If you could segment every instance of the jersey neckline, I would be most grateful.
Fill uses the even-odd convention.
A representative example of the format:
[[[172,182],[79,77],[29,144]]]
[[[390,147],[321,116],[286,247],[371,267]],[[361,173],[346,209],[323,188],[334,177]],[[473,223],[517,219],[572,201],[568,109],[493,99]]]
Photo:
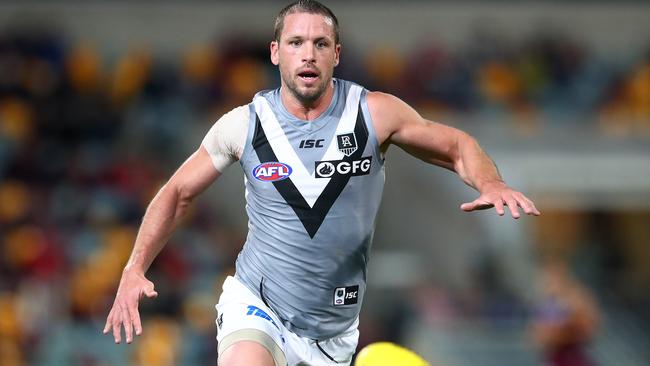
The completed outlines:
[[[281,87],[276,89],[275,92],[280,112],[289,124],[299,130],[308,133],[313,133],[319,130],[327,124],[327,119],[333,112],[339,100],[339,82],[337,78],[332,78],[333,86],[333,93],[331,101],[326,110],[325,110],[316,118],[312,120],[305,120],[297,117],[288,111],[281,98]]]

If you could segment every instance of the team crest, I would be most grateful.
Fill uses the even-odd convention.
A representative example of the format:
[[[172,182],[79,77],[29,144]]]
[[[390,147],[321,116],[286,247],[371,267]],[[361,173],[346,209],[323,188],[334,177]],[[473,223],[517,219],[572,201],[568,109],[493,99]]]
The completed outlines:
[[[341,152],[347,157],[351,156],[357,149],[357,143],[355,135],[353,131],[352,133],[348,133],[339,135],[337,135],[337,139],[338,149]]]

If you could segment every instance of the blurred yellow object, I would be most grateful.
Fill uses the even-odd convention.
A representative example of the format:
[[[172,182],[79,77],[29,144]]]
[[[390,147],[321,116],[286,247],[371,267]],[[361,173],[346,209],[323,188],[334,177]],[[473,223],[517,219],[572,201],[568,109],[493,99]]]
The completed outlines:
[[[379,82],[383,85],[387,85],[389,86],[396,85],[402,80],[405,67],[405,62],[401,53],[397,50],[389,46],[383,46],[375,49],[368,53],[365,60],[366,69],[372,79]]]
[[[149,77],[150,70],[153,62],[151,52],[145,47],[133,49],[125,55],[117,62],[112,79],[111,86],[111,94],[114,100],[119,103],[124,102],[139,94],[144,87]]]
[[[0,99],[0,135],[3,135],[18,143],[24,143],[33,133],[34,128],[33,124],[34,114],[34,109],[28,102],[15,98],[11,97],[9,98]]]
[[[32,265],[37,258],[43,254],[46,247],[46,236],[42,229],[33,225],[24,225],[16,228],[8,232],[5,238],[5,246],[2,252],[10,265],[16,268],[21,268]]]
[[[100,86],[104,77],[103,74],[100,55],[92,44],[88,43],[82,43],[70,53],[66,61],[66,70],[71,84],[76,91],[81,92],[89,92],[97,90]]]
[[[23,182],[16,180],[8,180],[0,183],[0,223],[11,223],[22,219],[29,215],[32,196],[27,185]]]
[[[231,98],[238,102],[249,99],[251,95],[255,94],[257,90],[262,89],[268,84],[267,77],[264,66],[258,60],[251,58],[242,58],[232,63],[227,70],[226,84]]]
[[[647,123],[650,118],[650,63],[640,66],[632,75],[628,81],[627,90],[629,105],[631,111],[636,120],[643,121]]]
[[[185,78],[192,82],[208,82],[214,79],[219,70],[220,60],[217,56],[216,49],[208,45],[194,45],[187,51],[183,57],[182,66],[182,73]]]
[[[376,342],[368,345],[361,350],[358,355],[355,362],[355,366],[430,366],[425,360],[413,352],[405,348],[390,342]]]
[[[480,90],[487,99],[500,103],[508,103],[516,101],[520,96],[522,89],[519,77],[511,65],[505,63],[495,62],[491,62],[482,66],[478,73]]]
[[[182,336],[180,327],[178,322],[173,319],[166,317],[159,317],[148,320],[143,326],[143,330],[142,339],[136,343],[136,348],[133,354],[133,364],[153,366],[169,366],[178,365],[180,356]]]
[[[19,317],[19,310],[17,306],[17,299],[15,294],[6,292],[0,292],[0,340],[15,341],[19,341],[23,335],[23,331]]]

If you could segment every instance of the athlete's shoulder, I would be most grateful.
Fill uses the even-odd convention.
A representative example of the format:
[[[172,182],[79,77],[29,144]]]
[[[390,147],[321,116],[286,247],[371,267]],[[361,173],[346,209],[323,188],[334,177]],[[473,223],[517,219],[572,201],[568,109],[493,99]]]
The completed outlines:
[[[236,160],[241,158],[245,141],[247,135],[250,112],[248,105],[243,105],[234,108],[220,117],[212,126],[202,141],[202,145],[211,157],[214,167],[221,172]]]
[[[377,104],[379,106],[390,106],[396,104],[406,104],[401,99],[391,94],[379,91],[367,91],[367,97],[373,104]]]
[[[378,91],[368,91],[366,94],[366,100],[371,114],[383,120],[392,120],[412,109],[408,104],[399,98],[391,94]]]
[[[216,132],[220,132],[223,133],[224,131],[241,129],[247,125],[251,114],[250,109],[250,104],[247,104],[238,106],[223,114],[213,125],[211,129],[208,134]]]
[[[376,91],[370,91],[366,93],[366,101],[370,115],[371,115],[376,135],[380,144],[384,144],[389,138],[407,122],[420,118],[418,114],[410,105],[395,96],[387,93]]]

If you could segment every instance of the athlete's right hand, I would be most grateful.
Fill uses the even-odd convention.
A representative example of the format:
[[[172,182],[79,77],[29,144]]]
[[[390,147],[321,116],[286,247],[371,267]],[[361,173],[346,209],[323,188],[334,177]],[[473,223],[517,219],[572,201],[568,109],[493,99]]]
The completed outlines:
[[[133,330],[138,337],[142,332],[141,320],[138,309],[139,302],[143,297],[153,298],[157,297],[157,293],[154,289],[154,283],[145,278],[144,273],[136,271],[132,269],[124,269],[115,300],[107,318],[103,333],[108,334],[111,329],[114,337],[115,343],[121,343],[121,328],[123,325],[127,344],[133,341]]]

